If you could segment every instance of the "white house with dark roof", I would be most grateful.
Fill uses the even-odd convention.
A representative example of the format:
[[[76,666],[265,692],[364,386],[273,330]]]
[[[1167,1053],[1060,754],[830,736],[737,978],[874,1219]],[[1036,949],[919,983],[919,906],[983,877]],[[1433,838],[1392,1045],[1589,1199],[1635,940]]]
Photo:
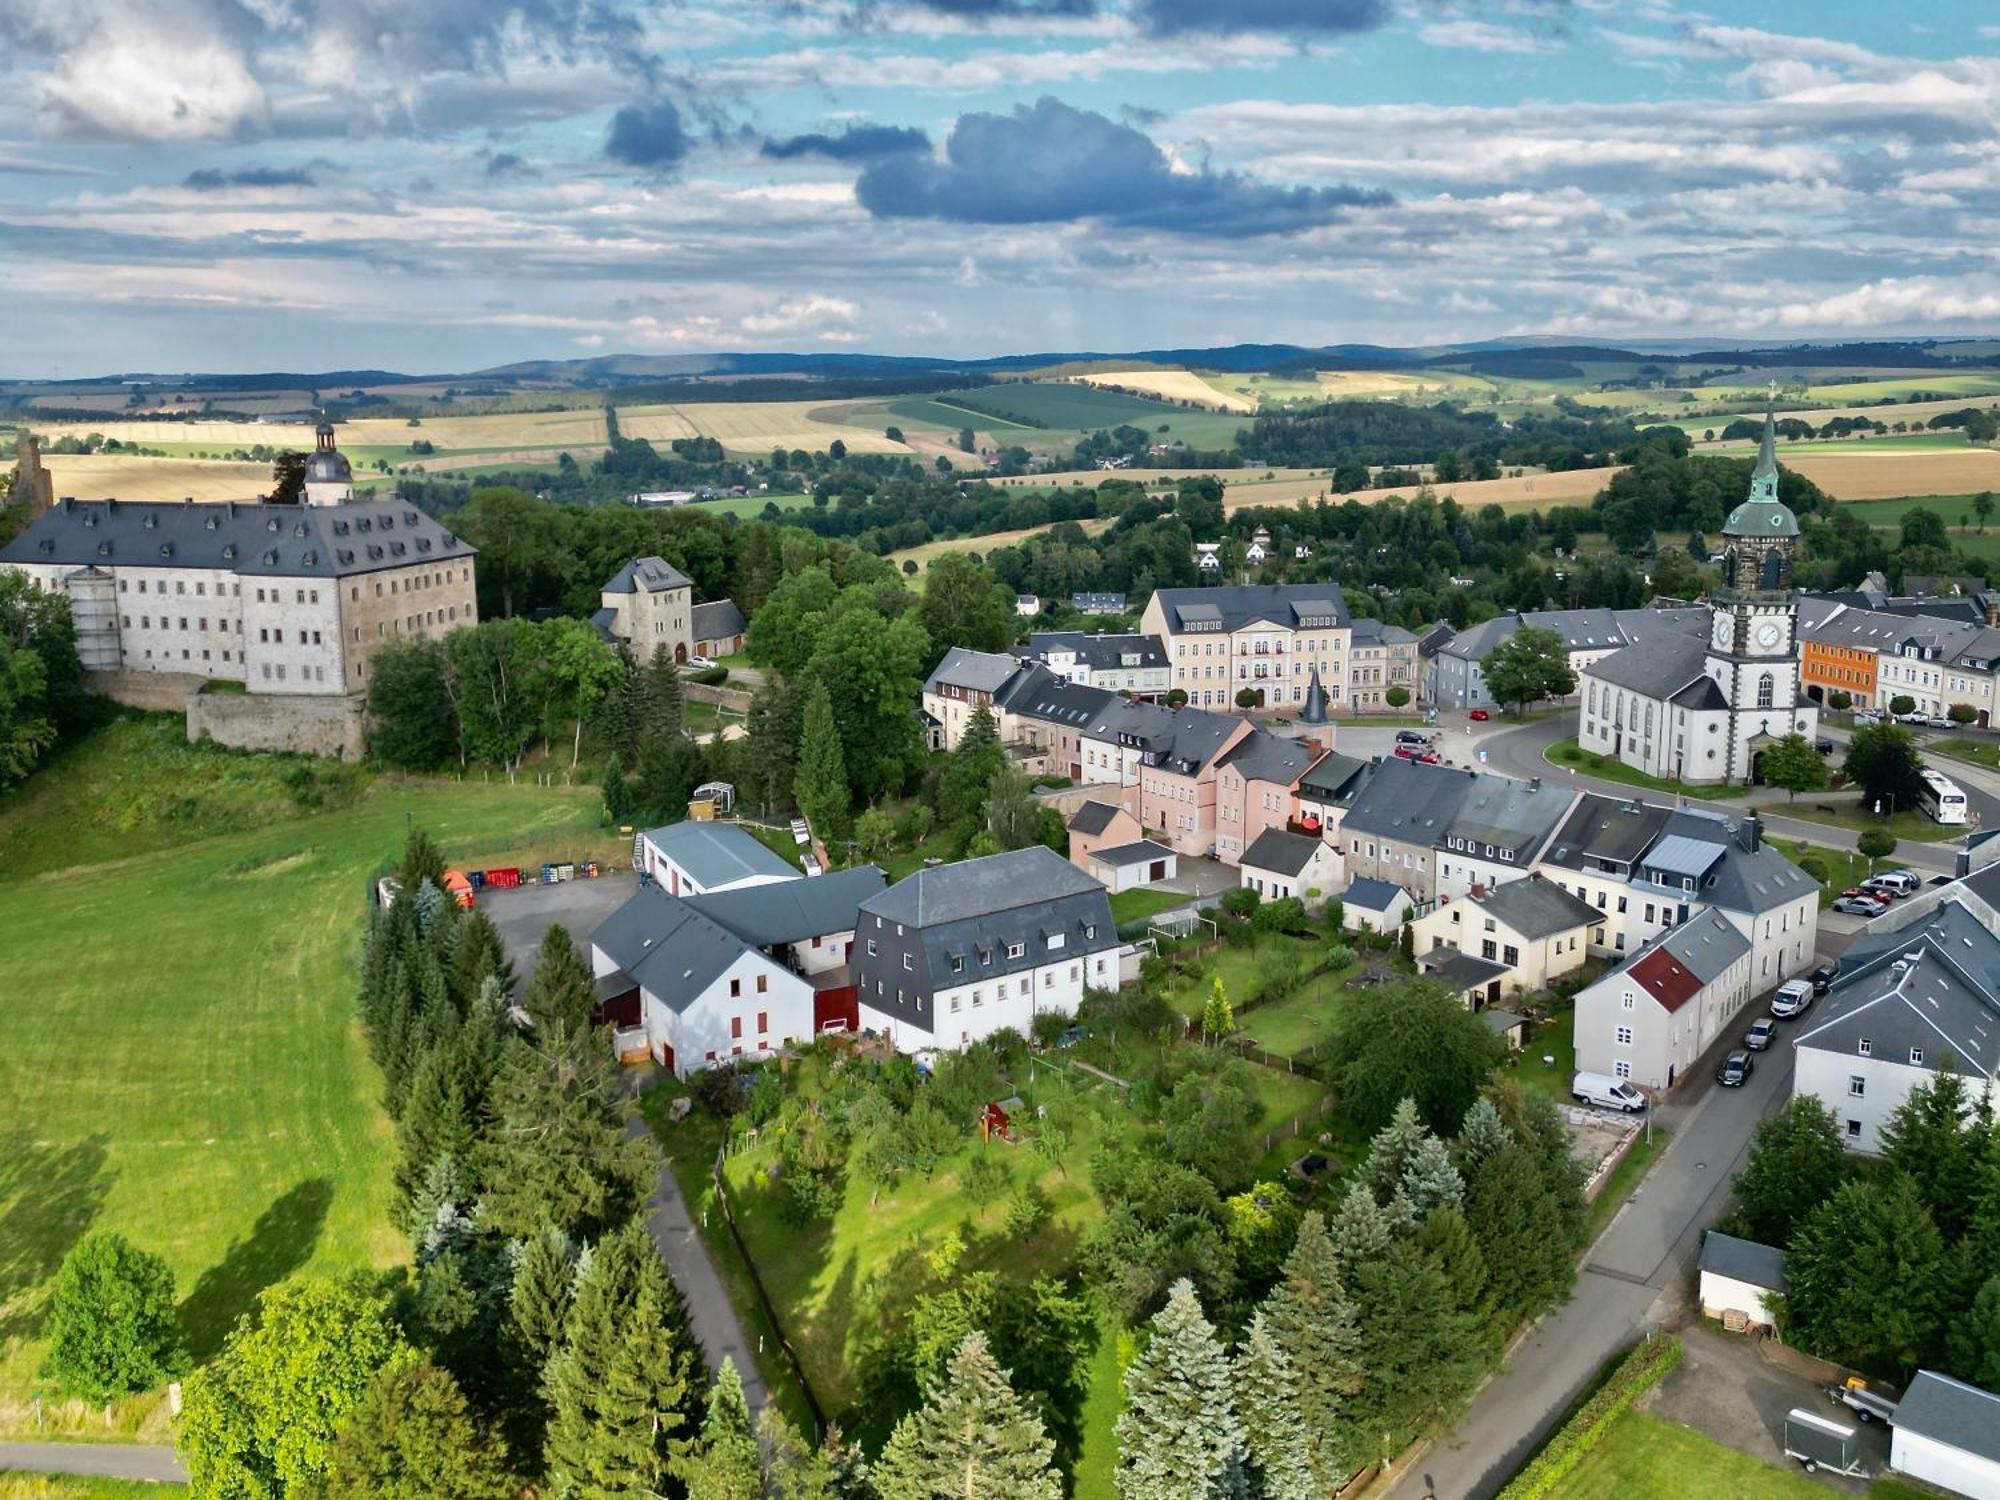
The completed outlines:
[[[1892,1417],[1890,1465],[1898,1473],[1973,1500],[2000,1500],[2000,1395],[1935,1371],[1919,1370]]]
[[[1893,929],[1864,931],[1844,952],[1828,996],[1810,1012],[1795,1039],[1794,1093],[1816,1097],[1836,1116],[1850,1150],[1879,1152],[1881,1128],[1914,1089],[1948,1066],[1967,1081],[1969,1098],[2000,1100],[1993,1083],[2000,1066],[2000,939],[1973,885],[2000,886],[2000,866],[1943,889],[1946,899]]]
[[[1242,854],[1239,868],[1241,885],[1257,892],[1265,900],[1296,898],[1315,911],[1335,892],[1341,864],[1333,848],[1317,838],[1272,826],[1263,830]]]
[[[639,869],[672,895],[693,895],[798,879],[803,872],[739,826],[723,822],[687,821],[641,832],[636,845]]]
[[[1129,842],[1099,845],[1082,858],[1083,868],[1109,892],[1116,893],[1174,879],[1178,873],[1178,855],[1171,848],[1150,839],[1140,839]]]
[[[1354,879],[1345,890],[1339,893],[1342,900],[1342,928],[1348,931],[1384,933],[1398,930],[1413,907],[1408,893],[1403,887],[1392,882],[1368,877]]]
[[[1036,1016],[1047,1010],[1073,1016],[1087,987],[1114,989],[1119,985],[1118,942],[1104,886],[1045,847],[1035,847],[920,870],[860,905],[853,962],[862,1028],[884,1034],[902,1051],[952,1050],[1007,1027],[1029,1035]]]
[[[693,582],[660,556],[645,556],[626,563],[601,589],[601,607],[592,620],[612,639],[628,645],[639,660],[648,661],[657,649],[664,648],[673,660],[684,663],[693,652],[692,612]]]
[[[1017,648],[1017,654],[1025,660],[1040,661],[1055,673],[1077,683],[1146,698],[1162,697],[1171,685],[1168,659],[1160,642],[1153,636],[1134,633],[1112,634],[1077,631],[1040,631],[1032,633],[1026,646]]]
[[[1500,708],[1484,679],[1485,658],[1525,626],[1552,631],[1562,638],[1572,671],[1577,673],[1616,652],[1666,633],[1703,635],[1706,631],[1708,611],[1690,606],[1615,610],[1608,608],[1527,611],[1498,616],[1458,632],[1427,633],[1419,645],[1419,655],[1427,657],[1428,667],[1421,677],[1428,701],[1443,709]]]
[[[1413,924],[1414,948],[1419,959],[1449,948],[1501,965],[1505,972],[1497,977],[1503,993],[1535,992],[1547,987],[1552,981],[1581,967],[1587,958],[1587,932],[1595,914],[1588,905],[1537,873],[1459,899],[1445,898]]]
[[[710,658],[734,655],[744,650],[747,634],[747,623],[739,607],[729,598],[693,605],[690,614],[690,631],[695,654]]]
[[[1700,1253],[1698,1277],[1699,1302],[1703,1316],[1719,1320],[1740,1316],[1745,1330],[1770,1329],[1775,1325],[1774,1299],[1782,1297],[1787,1287],[1784,1252],[1779,1249],[1710,1229],[1704,1236]]]
[[[1475,889],[1489,888],[1525,878],[1574,805],[1577,795],[1568,786],[1536,777],[1525,780],[1490,775],[1472,777],[1464,794],[1434,838],[1435,878],[1429,893],[1435,899],[1466,895]]]
[[[1658,938],[1627,963],[1579,992],[1575,1001],[1575,1048],[1578,1067],[1660,1090],[1672,1088],[1725,1028],[1738,1021],[1757,988],[1752,981],[1752,945],[1721,913],[1706,910]]]
[[[1537,869],[1593,909],[1594,919],[1587,933],[1591,956],[1616,958],[1636,951],[1678,921],[1681,903],[1652,895],[1636,895],[1630,886],[1640,872],[1643,855],[1658,841],[1673,811],[1670,807],[1585,792],[1538,860]]]
[[[981,652],[953,646],[928,676],[922,688],[921,705],[932,750],[955,750],[969,721],[980,707],[986,707],[999,725],[1001,710],[994,700],[996,692],[1020,671],[1021,662],[1009,654]]]
[[[1779,499],[1773,423],[1768,416],[1747,499],[1730,514],[1723,532],[1722,585],[1712,592],[1706,639],[1669,631],[1603,658],[1582,670],[1578,743],[1586,750],[1615,757],[1646,774],[1697,784],[1748,784],[1757,779],[1759,756],[1787,733],[1815,734],[1819,707],[1802,694],[1798,597],[1792,574],[1801,542],[1797,519]]]

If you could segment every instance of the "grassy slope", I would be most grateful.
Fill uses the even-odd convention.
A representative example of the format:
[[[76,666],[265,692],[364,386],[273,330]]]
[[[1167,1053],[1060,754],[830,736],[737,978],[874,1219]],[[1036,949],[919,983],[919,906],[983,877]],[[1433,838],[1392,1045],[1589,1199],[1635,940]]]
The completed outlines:
[[[285,799],[246,791],[247,772],[197,795],[216,800],[186,824],[144,815],[125,833],[85,823],[129,794],[144,806],[166,793],[137,786],[99,790],[130,731],[95,736],[0,807],[0,844],[11,879],[0,892],[0,1088],[0,1136],[9,1144],[0,1173],[0,1402],[28,1391],[39,1355],[35,1337],[46,1280],[77,1235],[92,1226],[118,1230],[168,1257],[185,1300],[183,1311],[197,1352],[207,1352],[262,1287],[299,1268],[392,1263],[403,1250],[384,1217],[391,1139],[350,1006],[364,878],[401,842],[407,809],[448,849],[517,844],[587,826],[596,812],[590,792],[379,780],[346,810],[302,815]],[[183,794],[191,784],[171,758],[153,776]],[[244,831],[207,836],[235,817]],[[57,869],[66,850],[80,862]]]
[[[1708,1500],[1824,1500],[1828,1488],[1792,1468],[1779,1468],[1640,1410],[1623,1415],[1570,1475],[1552,1491],[1553,1500],[1675,1500],[1696,1492]],[[1906,1487],[1879,1480],[1868,1492],[1879,1499],[1914,1493]]]

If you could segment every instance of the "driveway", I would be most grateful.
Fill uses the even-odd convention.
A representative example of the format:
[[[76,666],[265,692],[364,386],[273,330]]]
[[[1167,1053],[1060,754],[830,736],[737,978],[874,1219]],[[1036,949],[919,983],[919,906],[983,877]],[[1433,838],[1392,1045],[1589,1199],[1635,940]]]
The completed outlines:
[[[1790,1095],[1792,1049],[1780,1045],[1765,1053],[1746,1087],[1726,1090],[1713,1086],[1713,1069],[1722,1054],[1737,1044],[1735,1027],[1725,1032],[1697,1064],[1679,1096],[1659,1108],[1658,1121],[1674,1135],[1647,1177],[1587,1252],[1570,1301],[1536,1323],[1511,1353],[1503,1370],[1477,1395],[1456,1430],[1418,1458],[1387,1492],[1400,1500],[1485,1500],[1497,1493],[1560,1419],[1607,1360],[1676,1313],[1702,1230],[1720,1218],[1729,1201],[1731,1179],[1747,1155],[1751,1133],[1760,1118],[1779,1109]]]
[[[478,902],[496,925],[519,982],[524,983],[532,969],[536,951],[546,929],[557,922],[566,926],[578,945],[587,955],[590,933],[638,889],[636,872],[620,871],[611,874],[548,885],[523,886],[513,890],[485,889],[479,893]]]
[[[59,1474],[165,1483],[185,1483],[188,1476],[174,1448],[122,1444],[0,1442],[0,1471]]]

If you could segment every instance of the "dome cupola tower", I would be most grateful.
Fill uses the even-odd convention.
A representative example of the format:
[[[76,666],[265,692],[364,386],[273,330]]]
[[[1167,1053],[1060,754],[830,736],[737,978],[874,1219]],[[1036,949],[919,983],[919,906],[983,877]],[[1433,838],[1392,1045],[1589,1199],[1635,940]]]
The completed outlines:
[[[335,447],[334,430],[330,423],[322,421],[316,429],[316,449],[306,462],[304,481],[305,502],[317,506],[346,504],[355,500],[350,461]]]

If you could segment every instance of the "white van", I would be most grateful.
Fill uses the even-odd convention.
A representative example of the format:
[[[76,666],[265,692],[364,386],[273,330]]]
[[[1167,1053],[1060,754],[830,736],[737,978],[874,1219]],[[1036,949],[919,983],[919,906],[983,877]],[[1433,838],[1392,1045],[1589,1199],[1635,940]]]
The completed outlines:
[[[1606,1075],[1582,1071],[1575,1073],[1572,1084],[1572,1096],[1580,1103],[1627,1112],[1636,1112],[1646,1109],[1646,1096],[1629,1082]]]
[[[1775,993],[1771,1003],[1771,1014],[1780,1019],[1792,1019],[1802,1014],[1812,1003],[1815,992],[1812,981],[1804,979],[1795,979],[1782,984]]]

